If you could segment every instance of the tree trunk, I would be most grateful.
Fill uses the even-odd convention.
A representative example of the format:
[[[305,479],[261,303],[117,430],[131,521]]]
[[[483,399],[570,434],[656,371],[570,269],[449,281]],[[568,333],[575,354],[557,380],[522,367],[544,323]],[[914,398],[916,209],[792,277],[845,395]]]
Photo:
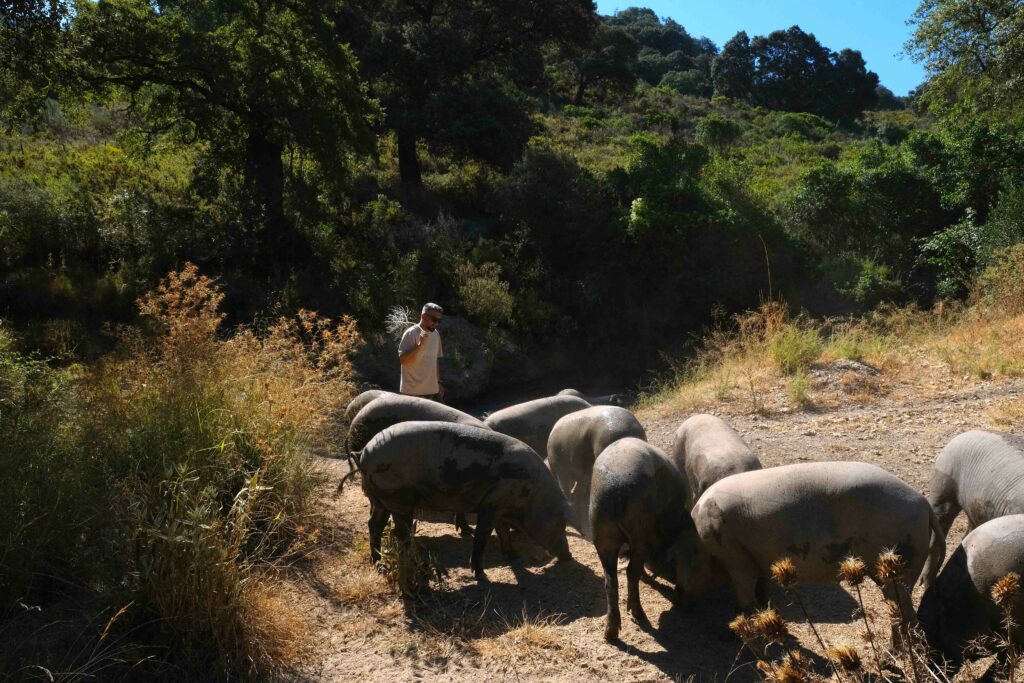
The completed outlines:
[[[270,140],[259,130],[254,130],[249,135],[247,142],[247,174],[259,204],[255,207],[256,219],[262,226],[262,238],[258,248],[260,265],[270,272],[280,272],[302,252],[300,236],[293,230],[285,215],[283,203],[284,183],[283,147]]]
[[[582,104],[584,94],[587,84],[587,80],[581,68],[573,100],[573,104],[578,106]]]
[[[410,198],[415,198],[421,193],[423,188],[421,167],[418,160],[416,146],[417,140],[415,134],[407,130],[400,129],[397,133],[397,140],[400,177],[403,188]]]

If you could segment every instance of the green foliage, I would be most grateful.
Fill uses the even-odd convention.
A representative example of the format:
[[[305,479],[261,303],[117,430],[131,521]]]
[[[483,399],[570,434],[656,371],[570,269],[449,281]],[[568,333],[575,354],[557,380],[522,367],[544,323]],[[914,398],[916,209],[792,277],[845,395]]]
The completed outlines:
[[[455,286],[463,308],[471,320],[485,326],[498,325],[509,322],[514,312],[514,301],[509,291],[509,283],[501,279],[501,266],[491,261],[477,266],[470,263],[464,263],[457,267],[455,273]]]
[[[76,410],[81,409],[72,391],[74,370],[54,370],[42,359],[25,356],[15,350],[13,337],[5,325],[0,328],[0,451],[5,467],[0,470],[0,495],[11,504],[0,522],[0,600],[6,602],[24,593],[33,580],[32,575],[57,551],[63,559],[73,563],[77,559],[60,551],[77,546],[76,540],[89,506],[88,491],[81,488],[82,462],[70,455],[69,441],[74,436],[69,424]],[[65,524],[53,524],[55,518],[64,518]]]
[[[735,143],[743,133],[742,128],[734,121],[716,114],[711,114],[698,120],[695,127],[694,135],[696,140],[707,147],[721,151],[727,149]]]
[[[634,155],[628,168],[620,176],[623,189],[632,196],[627,222],[627,231],[634,236],[649,232],[664,233],[678,233],[705,222],[707,214],[712,211],[711,201],[699,183],[699,173],[708,160],[707,150],[702,146],[688,143],[676,138],[663,145],[646,136],[636,136],[633,141]]]
[[[795,375],[805,370],[820,357],[824,347],[821,337],[817,329],[795,325],[786,325],[783,329],[772,337],[769,343],[769,351],[776,365],[785,373]]]
[[[974,283],[983,234],[970,215],[962,220],[939,231],[923,242],[921,249],[921,257],[923,262],[935,268],[938,272],[936,284],[936,292],[939,297],[949,299],[963,297]]]
[[[906,284],[893,274],[889,265],[876,262],[869,258],[853,259],[854,270],[845,282],[837,278],[834,282],[837,291],[847,295],[865,310],[870,310],[885,302],[893,302],[905,298]]]
[[[68,57],[65,52],[66,47],[61,28],[72,12],[72,3],[61,0],[9,0],[0,5],[0,125],[9,128],[20,122],[33,122],[45,117],[51,125],[59,114],[55,99],[62,93],[61,62]]]
[[[287,5],[259,0],[235,3],[200,2],[163,7],[139,0],[111,0],[78,4],[70,31],[78,61],[73,62],[83,80],[97,88],[122,89],[130,94],[130,112],[145,130],[174,131],[183,139],[205,141],[205,151],[221,169],[230,169],[246,180],[243,197],[249,223],[262,229],[257,248],[264,267],[302,254],[301,242],[285,215],[284,196],[286,180],[282,157],[286,149],[299,152],[336,178],[347,166],[337,162],[354,153],[368,153],[375,148],[370,126],[376,111],[359,79],[352,50],[336,40],[339,7],[322,4]]]
[[[707,38],[696,39],[689,35],[685,28],[671,19],[660,19],[651,9],[631,7],[602,19],[605,24],[620,29],[633,39],[639,48],[632,69],[640,79],[651,85],[659,85],[682,93],[708,97],[711,93],[710,66],[718,48]]]
[[[715,60],[712,70],[716,94],[738,99],[745,99],[771,109],[815,113],[828,118],[846,120],[855,118],[877,101],[878,75],[868,69],[859,51],[845,49],[837,53],[822,46],[812,34],[805,33],[797,26],[752,39],[742,31],[727,43]]]
[[[1007,121],[1019,124],[1022,120],[1024,97],[1024,13],[1016,0],[922,0],[909,23],[915,28],[905,48],[914,60],[923,64],[929,77],[924,87],[923,98],[934,110],[954,118],[980,116],[992,121]]]
[[[444,151],[466,157],[484,158],[510,165],[519,155],[528,138],[525,117],[526,101],[516,93],[537,82],[541,70],[543,49],[555,45],[571,46],[588,43],[594,27],[591,2],[583,0],[534,0],[512,3],[490,1],[472,4],[450,0],[432,3],[424,8],[397,0],[360,0],[349,4],[342,36],[356,47],[362,74],[380,98],[386,112],[386,126],[396,133],[400,176],[407,189],[418,193],[422,180],[417,142],[422,140],[435,151]]]

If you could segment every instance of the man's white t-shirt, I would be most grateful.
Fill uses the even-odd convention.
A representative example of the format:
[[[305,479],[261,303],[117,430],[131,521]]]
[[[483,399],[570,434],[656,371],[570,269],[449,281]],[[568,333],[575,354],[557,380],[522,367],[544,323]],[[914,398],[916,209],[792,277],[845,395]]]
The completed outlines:
[[[409,395],[422,396],[437,394],[439,390],[437,371],[438,358],[444,356],[439,332],[435,330],[427,334],[422,343],[423,348],[418,352],[413,362],[401,365],[401,372],[400,393]],[[404,332],[399,345],[399,351],[403,352],[413,349],[416,345],[421,332],[426,331],[417,323]]]

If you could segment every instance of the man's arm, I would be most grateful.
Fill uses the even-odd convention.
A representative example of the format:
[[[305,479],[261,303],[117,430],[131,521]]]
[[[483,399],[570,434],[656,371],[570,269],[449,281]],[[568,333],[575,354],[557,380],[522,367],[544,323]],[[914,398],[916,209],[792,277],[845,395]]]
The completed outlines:
[[[415,345],[403,350],[400,346],[399,353],[400,365],[406,365],[414,361],[422,349],[422,343],[426,334],[421,332],[415,339]],[[403,345],[408,343],[404,338],[403,340]]]

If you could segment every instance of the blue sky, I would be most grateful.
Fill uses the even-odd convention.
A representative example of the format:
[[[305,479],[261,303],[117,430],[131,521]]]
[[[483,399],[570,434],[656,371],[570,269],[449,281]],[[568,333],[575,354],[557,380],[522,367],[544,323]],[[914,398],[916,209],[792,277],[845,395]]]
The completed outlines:
[[[845,0],[841,3],[822,0],[716,0],[710,2],[655,0],[644,2],[623,2],[619,0],[597,0],[598,13],[607,14],[633,6],[650,7],[661,17],[670,17],[684,26],[691,35],[708,37],[720,47],[740,30],[744,30],[752,37],[797,24],[806,32],[813,33],[823,45],[835,51],[847,48],[860,50],[869,69],[879,74],[881,83],[898,95],[904,95],[922,82],[924,73],[923,68],[900,54],[912,30],[905,23],[917,7],[919,0]]]

